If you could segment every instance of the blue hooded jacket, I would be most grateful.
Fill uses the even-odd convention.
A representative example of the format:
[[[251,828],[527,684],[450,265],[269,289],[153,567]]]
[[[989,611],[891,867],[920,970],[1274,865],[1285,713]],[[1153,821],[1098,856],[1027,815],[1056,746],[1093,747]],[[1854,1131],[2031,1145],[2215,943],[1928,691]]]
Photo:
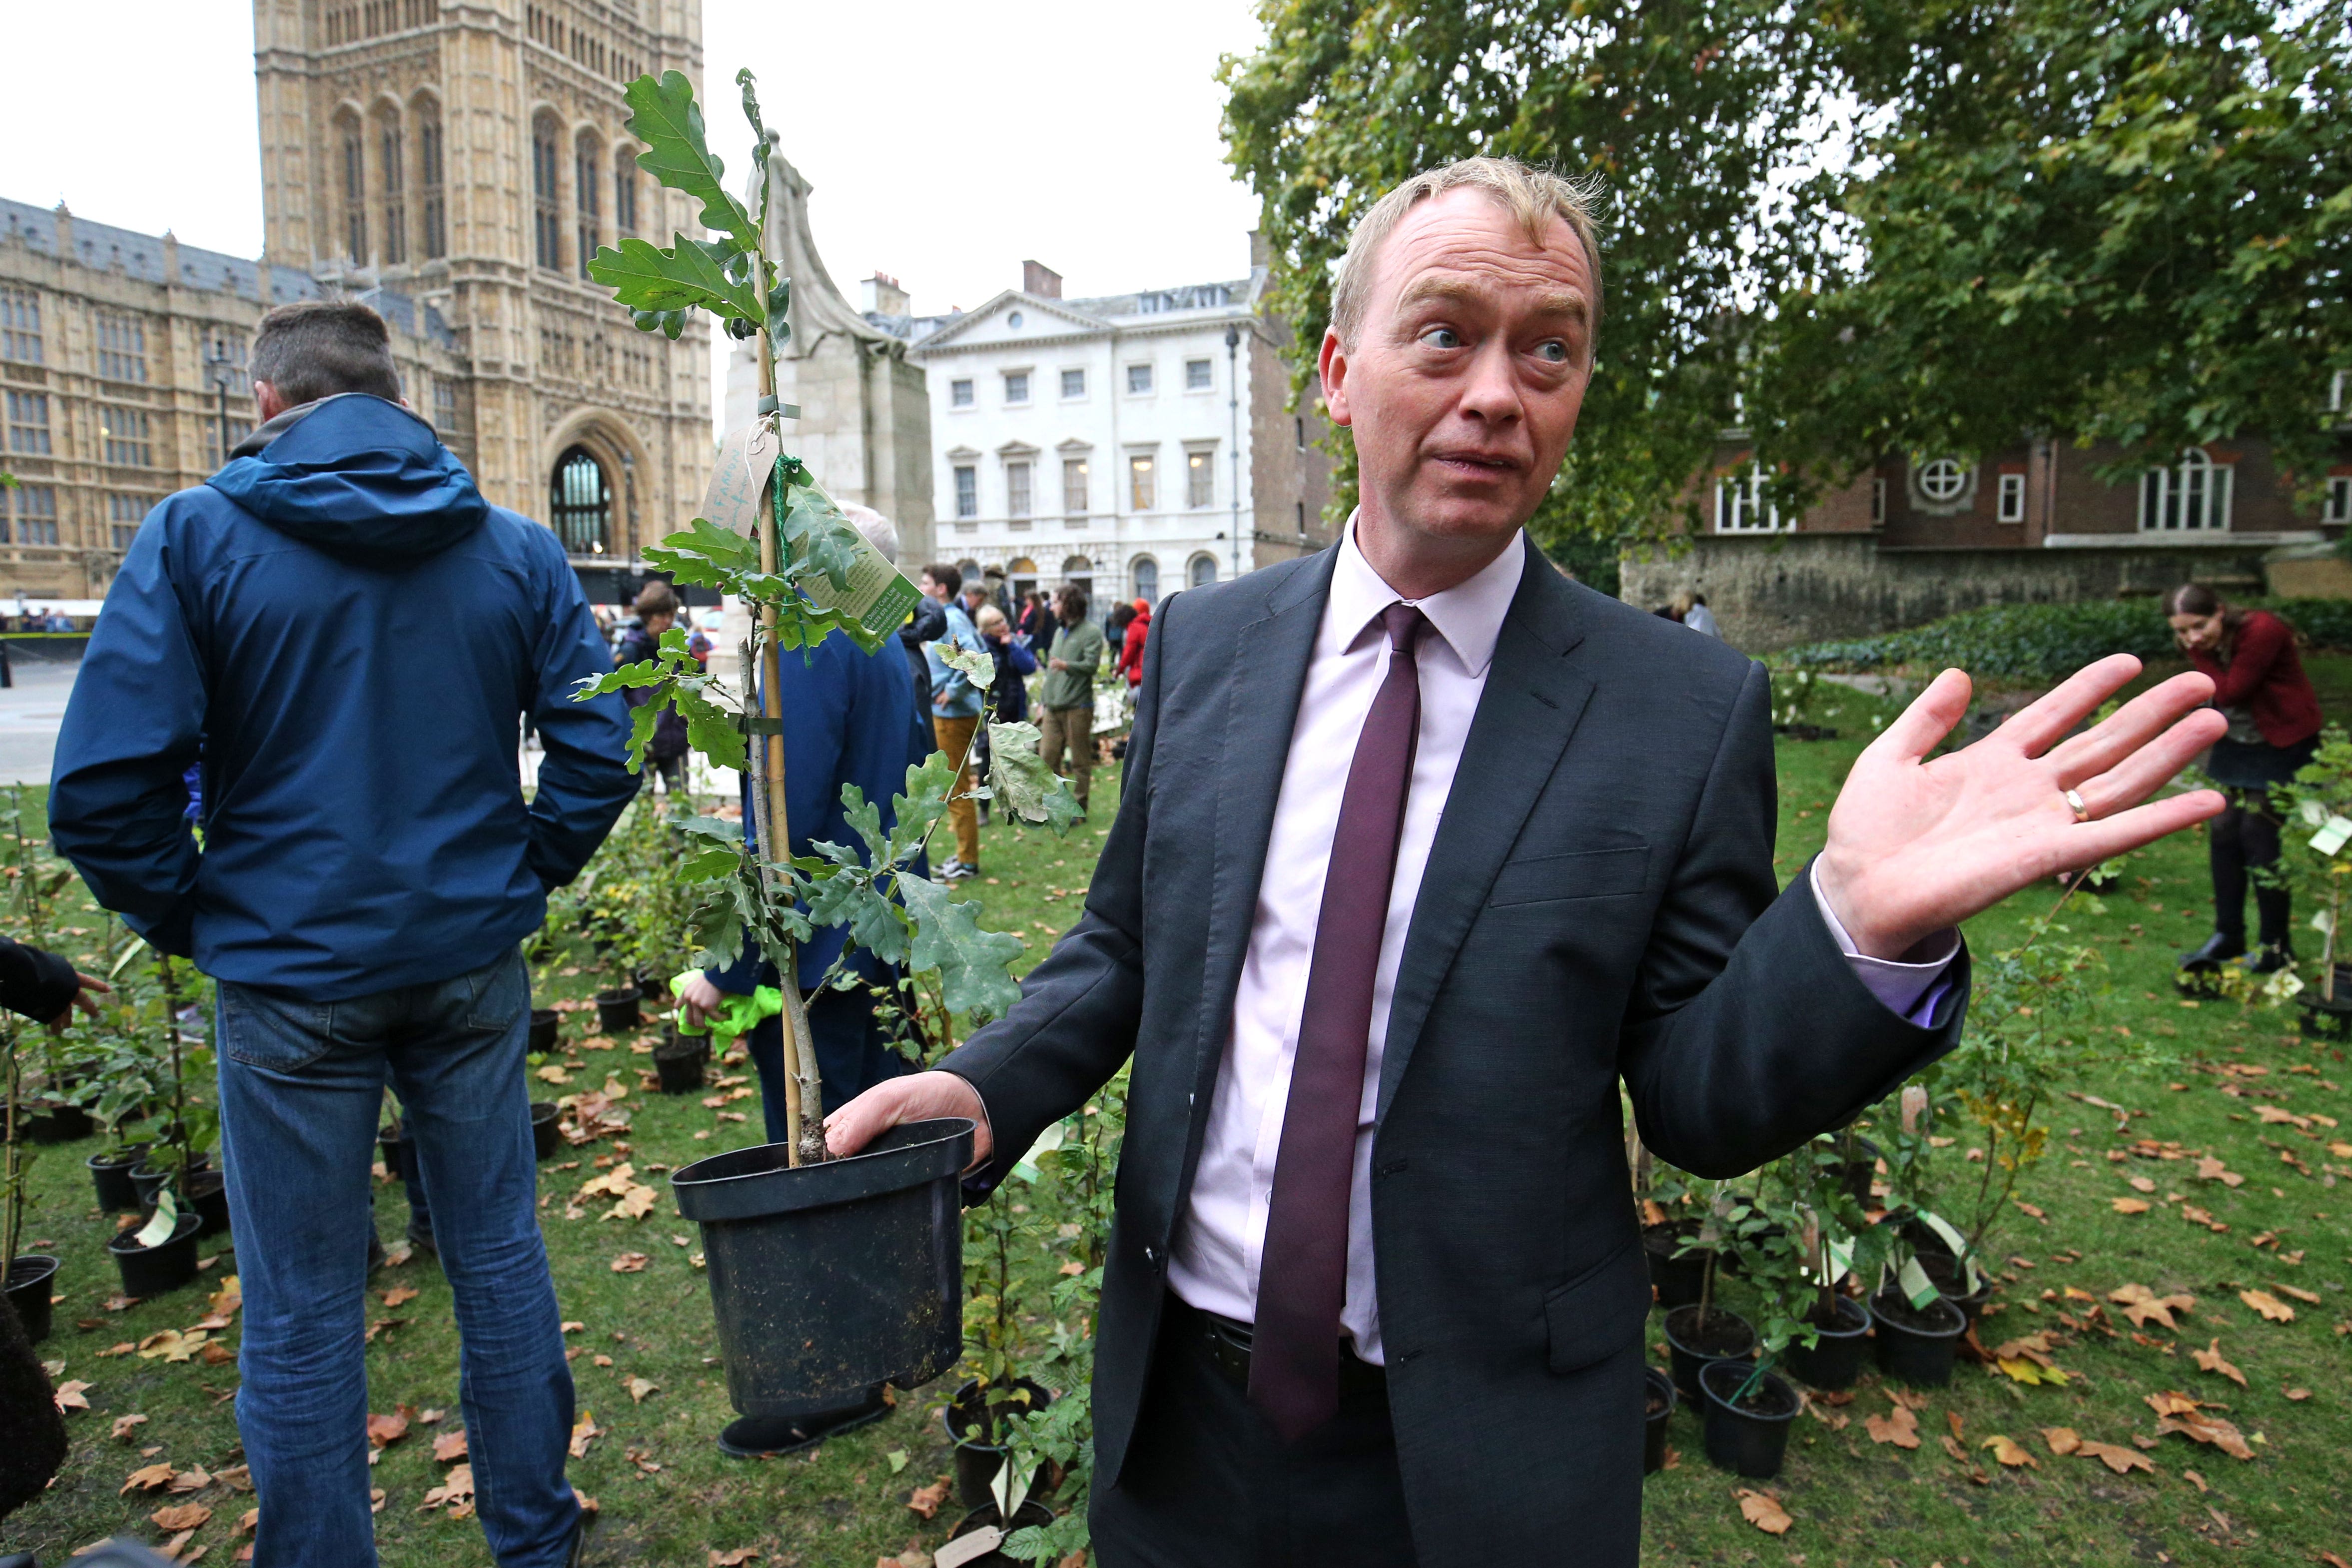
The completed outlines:
[[[291,411],[257,456],[236,456],[204,486],[169,496],[146,517],[110,591],[80,669],[57,745],[50,804],[52,837],[100,899],[152,942],[215,977],[329,1002],[450,977],[487,964],[542,922],[546,891],[574,878],[638,788],[624,763],[629,724],[619,696],[572,702],[574,683],[612,666],[576,577],[549,530],[488,502],[426,424],[394,403],[355,393]],[[517,770],[520,719],[533,715],[545,749],[534,799],[525,802]],[[182,813],[201,741],[203,849]]]

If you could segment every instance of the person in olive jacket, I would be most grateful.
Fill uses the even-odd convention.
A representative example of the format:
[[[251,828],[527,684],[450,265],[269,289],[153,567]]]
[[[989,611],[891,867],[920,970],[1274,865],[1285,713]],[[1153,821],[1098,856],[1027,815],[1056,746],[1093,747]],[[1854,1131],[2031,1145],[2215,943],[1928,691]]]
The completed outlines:
[[[1103,631],[1088,619],[1089,599],[1085,588],[1068,584],[1056,592],[1055,608],[1057,624],[1045,660],[1047,671],[1040,688],[1040,752],[1048,768],[1070,778],[1082,821],[1087,812],[1094,752],[1091,732],[1095,681],[1107,647]]]

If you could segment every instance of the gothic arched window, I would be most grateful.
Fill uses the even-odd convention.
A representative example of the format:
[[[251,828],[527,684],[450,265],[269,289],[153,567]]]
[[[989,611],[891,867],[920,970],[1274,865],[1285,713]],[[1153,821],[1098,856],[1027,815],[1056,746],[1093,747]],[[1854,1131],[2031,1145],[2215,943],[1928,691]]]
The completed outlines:
[[[609,555],[610,552],[611,489],[604,469],[590,452],[577,445],[567,448],[556,464],[551,482],[551,523],[569,555]]]
[[[382,197],[382,260],[387,265],[399,265],[406,261],[405,162],[404,138],[397,110],[387,105],[377,111],[377,135]]]
[[[417,172],[420,199],[421,252],[425,259],[437,259],[446,255],[446,178],[442,123],[437,104],[429,99],[420,97],[413,109],[417,129]]]
[[[601,213],[602,160],[601,150],[593,136],[583,132],[575,143],[575,209],[577,219],[577,264],[582,279],[589,278],[589,263],[602,241]]]
[[[369,261],[368,222],[365,205],[366,146],[363,127],[355,114],[345,113],[336,122],[340,150],[340,187],[343,216],[343,247],[346,257],[353,265],[365,266]]]
[[[534,207],[534,246],[536,265],[551,269],[561,269],[559,183],[561,131],[553,114],[543,113],[533,121],[532,168]]]

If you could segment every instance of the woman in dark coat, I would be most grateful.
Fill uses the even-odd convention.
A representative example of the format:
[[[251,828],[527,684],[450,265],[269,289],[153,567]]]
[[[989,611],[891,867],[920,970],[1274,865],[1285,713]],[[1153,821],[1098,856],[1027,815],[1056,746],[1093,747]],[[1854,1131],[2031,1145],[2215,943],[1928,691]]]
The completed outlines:
[[[2200,947],[2181,956],[2183,968],[2210,968],[2246,953],[2244,906],[2250,869],[2272,866],[2279,857],[2281,823],[2267,794],[2272,785],[2288,782],[2315,754],[2322,719],[2316,697],[2301,662],[2293,628],[2274,614],[2232,607],[2209,586],[2190,583],[2168,595],[2165,608],[2177,642],[2196,668],[2217,684],[2213,703],[2229,720],[2229,731],[2209,754],[2205,770],[2231,798],[2230,807],[2208,825],[2210,859],[2216,905],[2215,931]],[[2249,967],[2259,973],[2273,972],[2290,962],[2290,897],[2286,889],[2256,883],[2252,889],[2259,919],[2258,947]]]

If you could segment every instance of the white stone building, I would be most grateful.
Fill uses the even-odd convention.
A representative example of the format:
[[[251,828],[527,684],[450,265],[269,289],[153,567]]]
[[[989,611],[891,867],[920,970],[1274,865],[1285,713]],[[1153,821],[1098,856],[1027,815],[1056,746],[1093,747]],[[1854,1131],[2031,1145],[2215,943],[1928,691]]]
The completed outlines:
[[[1313,414],[1295,417],[1285,405],[1288,384],[1275,342],[1281,327],[1257,315],[1265,267],[1242,279],[1097,299],[1062,300],[1058,275],[1031,261],[1021,289],[1008,289],[978,309],[945,319],[907,317],[904,294],[887,278],[867,281],[867,321],[914,340],[907,356],[929,373],[936,553],[967,573],[1000,568],[1013,592],[1080,581],[1102,605],[1118,597],[1158,600],[1181,588],[1224,580],[1258,565],[1321,547],[1329,536],[1322,516],[1327,459],[1311,443],[1323,428]]]

